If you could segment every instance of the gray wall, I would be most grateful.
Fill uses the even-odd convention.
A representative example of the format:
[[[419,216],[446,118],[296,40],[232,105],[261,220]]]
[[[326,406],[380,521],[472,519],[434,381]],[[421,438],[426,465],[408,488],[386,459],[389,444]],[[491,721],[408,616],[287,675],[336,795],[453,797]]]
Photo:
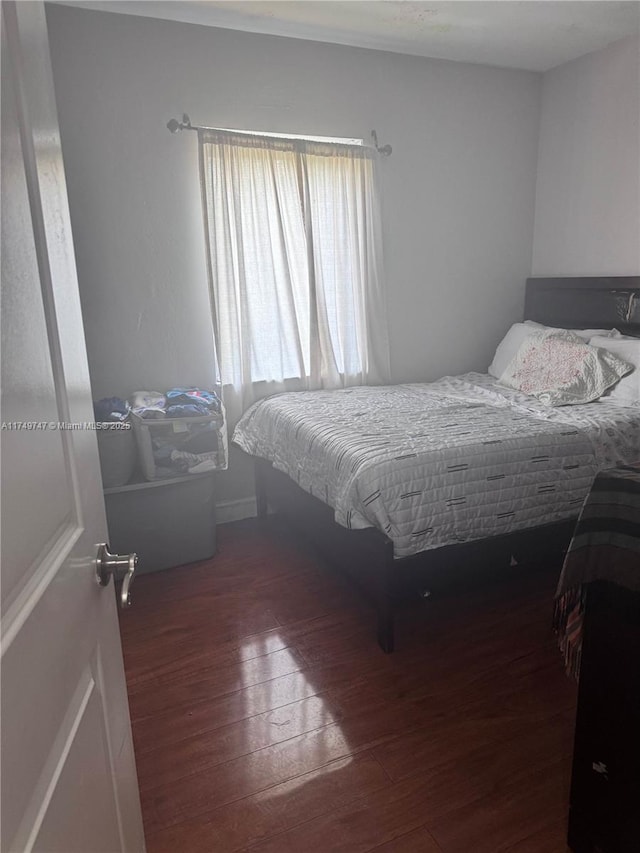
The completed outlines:
[[[616,42],[605,49],[574,60],[544,74],[540,135],[533,261],[533,272],[537,275],[620,275],[640,273],[640,39],[632,37]]]
[[[375,127],[381,142],[393,144],[393,156],[382,162],[383,220],[393,380],[425,380],[487,366],[497,342],[511,322],[521,317],[524,284],[531,262],[541,75],[63,7],[51,6],[47,14],[94,396],[123,395],[140,388],[163,389],[178,383],[210,384],[212,377],[212,345],[194,134],[171,135],[165,128],[167,120],[186,111],[196,123],[248,129],[364,138]],[[232,458],[232,469],[220,479],[220,501],[242,498],[252,489],[245,469]]]

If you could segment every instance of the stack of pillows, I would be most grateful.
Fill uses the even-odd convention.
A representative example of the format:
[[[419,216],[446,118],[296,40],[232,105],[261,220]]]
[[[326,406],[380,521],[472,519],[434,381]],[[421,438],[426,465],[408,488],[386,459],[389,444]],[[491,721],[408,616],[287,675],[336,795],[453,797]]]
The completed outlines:
[[[543,403],[552,406],[588,403],[601,398],[625,406],[640,405],[640,338],[625,336],[615,329],[589,329],[571,330],[548,327],[529,320],[512,326],[497,348],[488,372],[502,384],[535,397]]]

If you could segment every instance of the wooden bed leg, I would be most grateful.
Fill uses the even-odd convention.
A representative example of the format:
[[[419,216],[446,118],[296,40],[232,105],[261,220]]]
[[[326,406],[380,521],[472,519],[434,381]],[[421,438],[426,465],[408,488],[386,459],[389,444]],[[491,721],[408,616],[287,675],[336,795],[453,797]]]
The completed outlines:
[[[265,519],[268,513],[268,507],[266,481],[265,472],[263,466],[265,463],[260,459],[256,458],[254,462],[254,471],[256,498],[256,509],[258,518]]]
[[[394,574],[393,545],[389,540],[385,548],[384,558],[379,567],[377,598],[377,637],[380,647],[387,654],[394,652],[394,618],[393,595],[392,596]]]

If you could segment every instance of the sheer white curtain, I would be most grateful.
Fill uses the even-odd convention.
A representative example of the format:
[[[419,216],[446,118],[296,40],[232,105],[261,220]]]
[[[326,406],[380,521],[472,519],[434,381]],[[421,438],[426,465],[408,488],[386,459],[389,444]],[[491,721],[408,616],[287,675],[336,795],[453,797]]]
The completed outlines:
[[[210,280],[220,370],[227,410],[232,422],[254,400],[277,391],[343,387],[356,384],[375,384],[389,380],[388,338],[382,272],[380,220],[374,152],[362,146],[283,139],[221,131],[199,131],[200,169]]]

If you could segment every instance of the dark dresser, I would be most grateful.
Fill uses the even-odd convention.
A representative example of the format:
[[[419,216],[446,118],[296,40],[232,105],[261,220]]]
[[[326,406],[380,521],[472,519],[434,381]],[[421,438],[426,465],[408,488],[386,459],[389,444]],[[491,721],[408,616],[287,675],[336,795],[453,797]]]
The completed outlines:
[[[640,853],[640,469],[639,465],[605,471],[597,477],[580,516],[561,576],[556,604],[555,622],[568,670],[579,679],[579,686],[568,823],[568,844],[575,853]]]

